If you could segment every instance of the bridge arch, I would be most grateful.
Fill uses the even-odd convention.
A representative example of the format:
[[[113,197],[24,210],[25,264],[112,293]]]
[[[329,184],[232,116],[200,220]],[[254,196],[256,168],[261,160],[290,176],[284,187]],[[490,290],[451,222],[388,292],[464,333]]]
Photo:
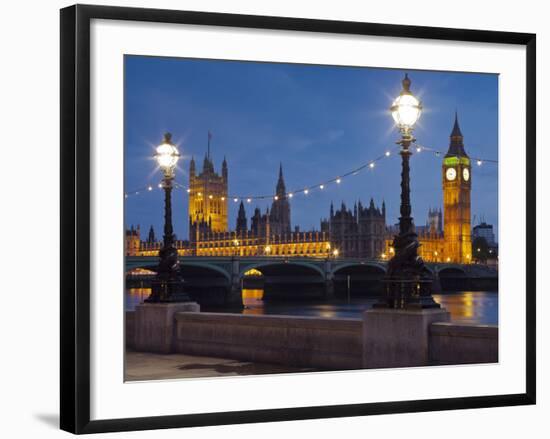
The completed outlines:
[[[255,269],[263,273],[262,268],[270,267],[279,266],[298,266],[306,268],[316,272],[323,278],[325,277],[325,271],[319,266],[314,264],[301,261],[296,261],[276,260],[274,261],[262,261],[254,263],[245,264],[241,264],[239,272],[239,278],[242,278],[246,272],[252,269]]]
[[[185,278],[185,272],[191,270],[189,269],[194,269],[206,271],[212,271],[217,273],[221,275],[229,282],[231,281],[231,274],[226,270],[224,268],[217,265],[203,262],[184,262],[180,260],[180,269],[182,272],[182,274]]]
[[[209,307],[213,308],[223,306],[227,304],[229,300],[231,291],[231,274],[222,266],[200,261],[182,261],[180,258],[180,271],[190,295],[193,300],[197,302],[203,307]]]
[[[180,259],[180,272],[182,276],[186,287],[192,299],[197,302],[202,306],[211,307],[215,307],[222,306],[230,300],[231,284],[231,273],[226,265],[220,264],[210,263],[206,261],[187,261]],[[158,258],[154,257],[135,257],[137,258],[126,257],[126,275],[132,271],[141,268],[156,272],[158,264]],[[126,276],[126,279],[127,285],[133,285],[150,288],[154,275],[152,276]]]
[[[465,269],[458,265],[445,265],[447,266],[440,267],[437,271],[437,276],[439,280],[442,290],[445,291],[470,290],[470,280],[466,273]]]
[[[149,269],[149,267],[157,267],[159,258],[155,257],[125,257],[125,268],[127,272],[135,268],[145,268]]]
[[[125,275],[126,274],[127,275],[131,274],[136,271],[142,269],[140,270],[145,270],[150,271],[152,275],[156,274],[157,266],[158,265],[146,265],[140,264],[142,265],[138,265],[130,267],[126,267]]]
[[[373,262],[351,262],[338,265],[332,269],[332,276],[334,287],[334,292],[337,297],[366,296],[379,296],[382,292],[382,280],[386,273],[386,266]]]
[[[387,265],[372,261],[367,262],[349,262],[337,264],[332,265],[331,274],[335,274],[340,271],[349,267],[364,267],[381,271],[384,275],[387,270]]]
[[[140,300],[144,300],[143,294],[149,294],[148,289],[149,289],[153,280],[157,274],[157,265],[146,265],[144,266],[136,266],[125,270],[125,287],[129,289],[129,294],[134,296],[139,293]]]
[[[273,261],[261,261],[244,265],[239,269],[239,280],[244,278],[245,273],[250,270],[254,269],[262,273],[263,289],[263,301],[269,302],[299,300],[318,299],[326,295],[326,290],[325,273],[322,267],[314,264],[301,261],[271,260]]]
[[[221,267],[217,265],[203,262],[186,262],[180,260],[180,269],[185,277],[185,272],[189,268],[195,268],[213,271],[221,275],[229,281],[231,280],[231,275],[228,271]],[[145,260],[139,261],[129,261],[126,265],[126,274],[134,270],[139,268],[156,272],[158,262],[153,263],[150,261]]]
[[[466,276],[467,274],[464,268],[459,265],[454,265],[456,264],[450,265],[451,264],[447,265],[439,266],[436,269],[436,273],[441,276],[441,273],[446,274],[457,274],[462,276]]]

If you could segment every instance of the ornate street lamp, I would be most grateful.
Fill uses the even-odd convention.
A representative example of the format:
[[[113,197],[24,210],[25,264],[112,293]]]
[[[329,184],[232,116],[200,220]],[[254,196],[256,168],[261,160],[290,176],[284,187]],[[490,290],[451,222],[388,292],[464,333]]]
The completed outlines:
[[[386,275],[384,282],[386,295],[379,303],[375,304],[375,308],[395,308],[400,309],[421,308],[437,308],[441,306],[435,302],[431,294],[432,280],[432,275],[418,254],[419,243],[411,215],[410,192],[410,173],[409,160],[412,153],[410,149],[411,144],[416,141],[412,134],[414,127],[420,116],[422,109],[421,103],[410,91],[411,81],[406,74],[402,82],[403,88],[400,94],[394,101],[390,109],[393,118],[401,134],[401,139],[395,143],[401,146],[400,154],[402,158],[401,189],[401,200],[399,224],[399,234],[395,236],[392,246],[394,250],[393,255],[389,261]]]
[[[185,290],[184,282],[181,276],[178,257],[172,223],[172,218],[171,195],[175,173],[175,169],[180,156],[176,147],[171,141],[171,133],[166,133],[162,142],[156,149],[155,158],[164,175],[161,185],[164,190],[164,230],[163,243],[159,253],[160,260],[157,269],[157,274],[152,283],[152,294],[144,301],[149,303],[166,302],[186,302],[191,300]]]

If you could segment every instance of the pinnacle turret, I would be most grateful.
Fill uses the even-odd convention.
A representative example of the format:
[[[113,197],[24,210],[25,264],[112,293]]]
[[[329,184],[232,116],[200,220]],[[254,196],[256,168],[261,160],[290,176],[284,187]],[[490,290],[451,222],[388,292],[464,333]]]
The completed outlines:
[[[450,137],[450,145],[446,157],[456,156],[459,157],[468,157],[467,153],[465,152],[463,140],[463,136],[459,125],[457,112],[455,112],[455,119],[453,128]]]
[[[276,188],[276,193],[279,198],[279,199],[283,199],[286,195],[286,189],[283,176],[282,163],[280,164],[279,175],[278,180]]]
[[[228,167],[227,163],[225,155],[222,164],[222,177],[223,177],[226,182],[228,178]]]

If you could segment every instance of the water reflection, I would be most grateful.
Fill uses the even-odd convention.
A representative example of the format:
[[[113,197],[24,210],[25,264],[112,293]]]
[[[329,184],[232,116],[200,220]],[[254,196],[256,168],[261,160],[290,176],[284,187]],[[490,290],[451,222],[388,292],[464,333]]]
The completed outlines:
[[[129,311],[134,310],[137,305],[141,303],[147,298],[148,298],[151,293],[151,288],[127,288],[125,298],[125,310]]]
[[[264,291],[263,289],[242,289],[242,294],[243,304],[245,305],[249,304],[253,304],[259,301],[262,301],[263,297]]]
[[[243,301],[245,308],[241,313],[246,314],[295,315],[300,316],[335,317],[361,318],[363,311],[372,307],[377,300],[376,298],[356,298],[349,301],[336,301],[328,303],[305,302],[281,303],[264,303],[261,299],[263,291],[258,289],[252,290],[243,289]],[[485,324],[498,324],[498,293],[486,291],[464,291],[462,292],[452,292],[434,295],[434,299],[451,314],[451,320],[455,322]]]
[[[305,316],[331,318],[360,318],[363,311],[371,307],[376,301],[376,299],[362,299],[364,300],[338,301],[327,303],[320,303],[308,301],[304,302],[280,303],[265,303],[261,301],[251,305],[247,305],[241,312],[244,314],[280,315]]]
[[[434,299],[443,307],[450,312],[452,320],[468,323],[498,324],[498,293],[494,292],[466,291],[460,292],[434,295]]]
[[[242,297],[244,309],[242,311],[243,314],[264,314],[263,309],[263,289],[242,289]]]
[[[316,302],[312,301],[283,303],[264,303],[263,298],[263,289],[243,289],[242,293],[244,308],[241,312],[245,314],[309,316],[332,318],[336,317],[353,318],[361,318],[363,311],[370,308],[378,299],[370,297],[353,298],[349,301],[345,300],[329,302]],[[463,291],[434,295],[434,299],[451,314],[451,320],[455,322],[485,324],[498,324],[498,293],[490,291]],[[151,288],[128,288],[125,297],[125,310],[133,310],[137,304],[141,303],[151,294]]]

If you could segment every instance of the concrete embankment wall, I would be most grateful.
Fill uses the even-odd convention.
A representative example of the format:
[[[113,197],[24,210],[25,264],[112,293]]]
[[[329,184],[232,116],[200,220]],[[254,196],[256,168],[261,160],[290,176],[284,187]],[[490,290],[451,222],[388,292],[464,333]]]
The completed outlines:
[[[173,334],[173,352],[195,355],[235,359],[245,361],[279,364],[316,369],[357,369],[363,367],[363,321],[359,319],[343,319],[308,317],[252,315],[195,312],[176,312],[170,325],[174,329],[166,332]],[[435,365],[450,364],[489,363],[498,361],[498,327],[485,325],[470,325],[438,322],[429,325],[428,343],[430,363]],[[135,312],[126,312],[126,347],[136,349],[136,339],[140,337],[135,327]]]
[[[135,349],[135,311],[125,311],[125,343],[127,348]]]
[[[498,327],[487,325],[463,325],[444,322],[431,323],[429,335],[429,349],[431,362],[438,365],[447,364],[488,363],[498,361]]]
[[[205,356],[214,356],[244,361],[281,364],[302,367],[310,367],[318,369],[347,369],[362,368],[362,321],[357,319],[338,319],[307,317],[274,316],[204,313],[176,313],[175,348],[177,352]]]

